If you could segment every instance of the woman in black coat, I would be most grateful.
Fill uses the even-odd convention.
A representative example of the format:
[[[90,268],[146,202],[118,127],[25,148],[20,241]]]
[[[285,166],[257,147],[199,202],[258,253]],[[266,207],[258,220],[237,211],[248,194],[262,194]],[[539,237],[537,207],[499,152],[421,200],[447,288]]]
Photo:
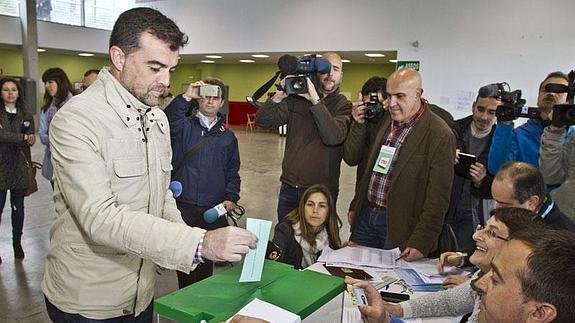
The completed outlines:
[[[28,185],[27,174],[27,161],[30,161],[30,146],[35,143],[34,128],[34,122],[32,116],[26,109],[21,88],[18,82],[13,79],[5,78],[0,81],[0,205],[0,215],[4,207],[8,191],[10,191],[12,230],[13,245],[15,259],[21,259],[25,257],[21,244],[22,231],[24,219],[24,199]]]
[[[282,221],[276,225],[273,241],[279,250],[280,255],[277,260],[281,262],[293,265],[297,269],[302,269],[309,266],[315,262],[323,249],[328,246],[333,249],[339,249],[341,246],[341,241],[339,235],[339,229],[341,226],[341,221],[338,216],[328,188],[323,185],[313,185],[305,191],[300,201],[298,208],[289,213]]]

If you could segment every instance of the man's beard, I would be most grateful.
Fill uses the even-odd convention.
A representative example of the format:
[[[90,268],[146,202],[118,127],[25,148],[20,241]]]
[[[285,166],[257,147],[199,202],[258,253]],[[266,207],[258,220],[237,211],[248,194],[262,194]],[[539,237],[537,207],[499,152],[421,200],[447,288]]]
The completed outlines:
[[[539,107],[539,108],[543,113],[547,114],[552,111],[554,105],[557,104],[557,101],[556,101],[554,96],[552,95],[546,95],[543,99]]]
[[[332,93],[337,87],[338,86],[336,82],[331,78],[326,78],[321,82],[321,86],[322,92],[326,93],[327,94]]]

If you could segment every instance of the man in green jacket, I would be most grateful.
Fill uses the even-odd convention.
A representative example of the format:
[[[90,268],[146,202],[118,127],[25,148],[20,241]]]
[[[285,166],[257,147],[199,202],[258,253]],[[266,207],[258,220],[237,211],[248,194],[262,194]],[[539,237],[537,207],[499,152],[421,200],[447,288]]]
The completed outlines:
[[[344,146],[344,160],[351,165],[357,164],[364,153],[366,139],[370,144],[366,171],[356,192],[356,217],[353,221],[352,234],[350,240],[360,245],[379,248],[390,248],[399,247],[402,251],[402,257],[408,260],[415,260],[427,256],[437,248],[437,241],[442,228],[445,213],[448,207],[453,175],[453,166],[455,155],[455,139],[451,130],[441,118],[431,112],[426,101],[421,98],[422,91],[421,78],[418,72],[412,69],[401,69],[390,76],[387,83],[388,102],[387,107],[388,112],[379,122],[374,132],[368,137],[364,118],[359,105],[354,106],[352,113],[354,119]]]

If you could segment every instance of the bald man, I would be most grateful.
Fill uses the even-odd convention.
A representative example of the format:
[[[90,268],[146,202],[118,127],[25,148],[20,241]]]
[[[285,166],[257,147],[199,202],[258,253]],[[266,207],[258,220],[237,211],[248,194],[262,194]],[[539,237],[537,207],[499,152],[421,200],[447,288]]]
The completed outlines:
[[[338,92],[343,74],[343,68],[341,58],[337,53],[326,53],[322,56],[331,63],[331,70],[327,73],[316,73],[317,86],[308,78],[308,92],[296,95],[287,95],[284,91],[278,90],[257,112],[255,122],[260,127],[271,129],[276,129],[283,125],[288,124],[287,136],[280,180],[281,185],[277,209],[279,221],[298,206],[299,200],[307,188],[315,184],[324,184],[329,188],[335,205],[339,191],[340,166],[343,154],[342,147],[347,135],[351,111],[351,102]],[[284,79],[281,83],[283,88]]]
[[[387,82],[387,113],[378,123],[376,130],[368,136],[365,123],[354,119],[345,143],[344,156],[346,162],[364,154],[365,142],[369,142],[368,165],[354,197],[357,201],[350,240],[360,245],[371,247],[388,249],[398,247],[402,250],[403,258],[410,261],[426,257],[436,250],[438,239],[449,203],[453,174],[453,163],[455,156],[455,139],[451,130],[442,119],[430,111],[428,104],[421,96],[423,92],[421,78],[418,72],[412,69],[400,69],[392,74]]]

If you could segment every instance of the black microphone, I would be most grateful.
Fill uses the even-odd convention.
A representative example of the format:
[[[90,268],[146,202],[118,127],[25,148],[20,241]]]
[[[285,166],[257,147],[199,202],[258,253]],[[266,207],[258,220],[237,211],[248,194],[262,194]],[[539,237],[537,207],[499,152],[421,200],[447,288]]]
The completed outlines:
[[[289,75],[297,73],[298,61],[297,57],[290,55],[285,54],[278,59],[278,63],[277,64],[280,71],[282,75]]]

